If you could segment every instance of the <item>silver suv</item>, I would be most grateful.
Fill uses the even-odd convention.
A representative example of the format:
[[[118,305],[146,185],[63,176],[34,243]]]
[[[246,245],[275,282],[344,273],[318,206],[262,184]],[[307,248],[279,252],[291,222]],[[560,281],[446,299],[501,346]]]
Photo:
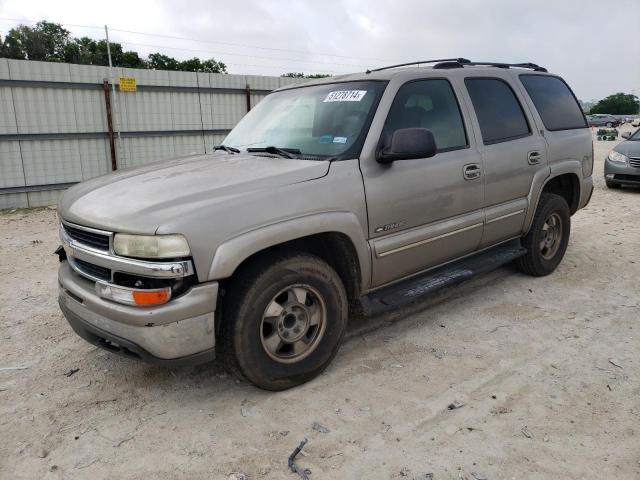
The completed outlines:
[[[590,130],[573,93],[562,79],[533,64],[484,63],[453,59],[415,62],[434,66],[417,68],[409,64],[314,81],[272,92],[239,122],[215,153],[150,164],[87,181],[68,190],[60,203],[60,306],[74,330],[83,338],[106,349],[140,359],[166,364],[205,362],[220,357],[229,369],[264,389],[281,390],[318,376],[337,353],[350,315],[372,314],[412,302],[423,295],[512,261],[526,274],[540,277],[555,271],[568,245],[571,215],[587,204],[592,193],[593,150]]]

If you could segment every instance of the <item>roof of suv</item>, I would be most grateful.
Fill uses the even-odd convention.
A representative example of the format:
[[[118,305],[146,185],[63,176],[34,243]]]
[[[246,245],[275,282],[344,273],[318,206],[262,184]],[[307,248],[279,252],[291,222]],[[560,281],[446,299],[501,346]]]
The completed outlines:
[[[522,63],[514,64],[491,62],[471,62],[465,59],[447,59],[443,60],[412,62],[367,71],[315,79],[302,83],[282,87],[277,90],[284,90],[306,86],[349,81],[382,80],[390,80],[397,76],[412,76],[418,73],[424,74],[428,71],[430,75],[436,72],[443,76],[460,74],[464,75],[464,71],[484,72],[490,74],[495,74],[496,69],[504,70],[513,69],[521,72],[526,70],[528,73],[547,72],[545,68],[532,63]],[[439,62],[432,66],[418,66],[434,62]]]

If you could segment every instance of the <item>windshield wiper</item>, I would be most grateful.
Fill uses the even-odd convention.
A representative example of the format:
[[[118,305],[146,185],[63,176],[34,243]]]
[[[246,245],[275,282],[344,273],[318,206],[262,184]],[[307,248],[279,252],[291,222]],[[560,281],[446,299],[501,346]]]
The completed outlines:
[[[264,152],[272,154],[281,156],[285,158],[296,158],[291,154],[301,154],[301,151],[299,149],[291,148],[281,148],[273,146],[268,146],[266,147],[247,148],[247,152],[251,153],[258,152]]]
[[[224,145],[216,145],[218,146],[214,146],[214,151],[221,150],[231,154],[235,154],[240,153],[240,150],[236,148]]]

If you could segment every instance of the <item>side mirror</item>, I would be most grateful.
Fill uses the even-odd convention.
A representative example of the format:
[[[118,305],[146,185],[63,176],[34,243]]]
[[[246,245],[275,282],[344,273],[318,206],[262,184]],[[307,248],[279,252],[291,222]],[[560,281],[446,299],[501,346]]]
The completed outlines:
[[[377,154],[377,161],[380,163],[390,163],[399,160],[405,160],[431,157],[435,155],[437,150],[434,136],[430,130],[422,128],[406,128],[394,131],[392,136],[383,143]]]
[[[631,137],[631,132],[623,132],[621,135],[622,138],[627,139]]]

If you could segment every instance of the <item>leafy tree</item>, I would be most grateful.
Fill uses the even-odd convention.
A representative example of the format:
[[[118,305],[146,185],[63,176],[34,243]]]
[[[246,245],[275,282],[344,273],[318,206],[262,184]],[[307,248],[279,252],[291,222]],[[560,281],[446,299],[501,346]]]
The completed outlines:
[[[79,38],[75,38],[68,43],[65,50],[65,62],[72,63],[90,65],[94,64],[96,55],[97,45],[95,41],[88,37],[83,37]]]
[[[590,113],[622,115],[637,114],[640,108],[640,102],[637,96],[631,94],[617,93],[606,98],[596,103],[590,110]]]
[[[72,38],[69,32],[60,25],[42,20],[33,27],[21,25],[10,30],[2,40],[0,36],[0,58],[62,62],[89,65],[109,65],[108,58],[107,44],[105,40],[97,41],[88,37]],[[196,57],[183,61],[158,53],[153,53],[146,59],[141,58],[136,51],[123,51],[121,44],[110,42],[112,65],[130,68],[139,68],[226,73],[227,69],[225,63],[210,59],[202,61]]]
[[[70,38],[70,32],[62,27],[61,25],[44,21],[40,21],[33,28],[28,26],[22,25],[12,29],[8,32],[3,43],[3,54],[9,58],[35,60],[40,61],[64,61],[65,55],[65,48]]]
[[[223,62],[217,61],[213,59],[209,59],[202,62],[201,67],[201,71],[211,73],[227,73],[227,69],[225,64]]]
[[[96,43],[96,47],[93,64],[97,65],[108,66],[109,64],[107,44],[106,40],[101,40]],[[122,61],[123,53],[121,44],[112,42],[109,42],[109,45],[113,66],[122,66]]]
[[[122,60],[120,66],[128,68],[138,68],[142,69],[147,68],[147,63],[144,59],[140,58],[137,52],[131,51],[126,51],[122,53]]]
[[[282,77],[293,78],[304,78],[313,79],[330,77],[330,75],[328,74],[305,74],[301,72],[289,72],[282,75],[280,76]]]
[[[176,59],[167,56],[160,53],[151,53],[148,58],[148,66],[150,69],[161,70],[179,70],[179,63]]]

